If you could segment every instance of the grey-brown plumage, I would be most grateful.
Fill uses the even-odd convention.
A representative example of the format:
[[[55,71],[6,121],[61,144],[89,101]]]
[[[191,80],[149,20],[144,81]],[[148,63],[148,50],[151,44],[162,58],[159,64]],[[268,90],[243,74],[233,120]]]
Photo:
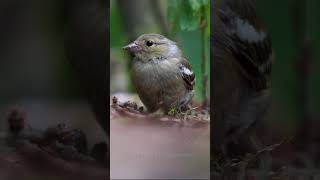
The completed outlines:
[[[240,146],[247,146],[248,138],[247,130],[251,127],[258,121],[263,119],[268,108],[270,99],[270,77],[272,61],[272,54],[271,41],[269,36],[262,26],[256,13],[255,4],[255,0],[216,0],[213,6],[213,32],[211,41],[213,46],[212,50],[213,58],[213,106],[214,110],[213,131],[213,149],[224,154],[240,154]],[[235,143],[239,148],[234,148]]]
[[[131,73],[131,78],[134,86],[142,102],[147,108],[149,112],[154,112],[161,109],[167,112],[174,108],[180,111],[186,110],[191,102],[194,93],[193,89],[195,81],[195,76],[188,61],[183,55],[176,43],[159,34],[143,34],[132,43],[124,47],[135,55],[133,62]]]

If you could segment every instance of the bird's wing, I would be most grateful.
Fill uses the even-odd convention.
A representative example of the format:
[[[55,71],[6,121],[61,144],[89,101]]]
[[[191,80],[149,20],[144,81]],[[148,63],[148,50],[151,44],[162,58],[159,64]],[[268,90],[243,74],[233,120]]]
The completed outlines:
[[[225,48],[229,49],[234,58],[235,63],[239,65],[241,70],[251,83],[254,88],[261,89],[266,89],[268,85],[268,79],[271,73],[272,59],[272,52],[271,39],[269,35],[265,30],[256,16],[254,0],[225,0],[222,5],[218,6],[216,12],[220,22],[223,26],[223,30],[219,33],[224,33],[224,39],[220,39],[223,41]]]
[[[181,59],[178,64],[179,69],[182,75],[182,77],[185,83],[186,88],[190,90],[193,90],[193,88],[195,84],[195,75],[193,71],[192,72],[192,68],[191,66],[187,60],[188,59],[182,58]]]

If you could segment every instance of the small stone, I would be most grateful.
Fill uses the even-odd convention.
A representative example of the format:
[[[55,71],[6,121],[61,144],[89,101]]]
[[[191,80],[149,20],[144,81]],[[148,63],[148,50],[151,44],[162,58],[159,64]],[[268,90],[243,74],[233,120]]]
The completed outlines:
[[[141,105],[138,109],[139,112],[143,112],[144,111],[144,107],[142,106]]]
[[[133,106],[134,110],[137,110],[138,108],[137,104],[135,103],[133,103]]]
[[[8,120],[9,128],[10,132],[17,133],[18,133],[24,129],[26,125],[26,117],[25,112],[24,112],[17,108],[13,108],[15,109],[11,110],[7,118]]]
[[[113,104],[117,104],[118,100],[119,99],[115,96],[113,96],[112,100]]]
[[[126,108],[130,107],[130,101],[127,101],[123,103],[123,107]]]

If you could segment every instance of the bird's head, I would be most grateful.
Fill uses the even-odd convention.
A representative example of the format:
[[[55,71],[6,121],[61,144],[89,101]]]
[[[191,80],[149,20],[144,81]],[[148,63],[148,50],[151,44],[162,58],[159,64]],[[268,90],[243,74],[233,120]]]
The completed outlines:
[[[159,60],[168,58],[169,57],[177,57],[181,55],[181,51],[178,47],[176,43],[161,35],[157,34],[143,34],[134,41],[131,43],[123,47],[123,49],[127,50],[132,53],[136,56],[141,60],[144,61],[148,61],[154,59],[159,59]]]

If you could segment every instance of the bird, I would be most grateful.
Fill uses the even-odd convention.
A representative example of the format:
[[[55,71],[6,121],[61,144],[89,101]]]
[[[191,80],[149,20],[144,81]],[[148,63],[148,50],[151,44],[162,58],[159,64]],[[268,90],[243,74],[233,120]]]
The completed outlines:
[[[109,19],[108,17],[109,7],[107,2],[103,0],[72,0],[70,1],[65,1],[64,15],[65,15],[64,39],[65,55],[72,67],[79,83],[82,91],[95,116],[95,120],[104,134],[103,136],[105,145],[105,154],[104,159],[110,159],[110,124],[108,118],[109,114],[108,111],[109,107],[108,100],[109,93],[108,86],[108,61],[105,60],[110,57],[108,39],[109,41]],[[110,164],[106,162],[106,167],[110,169]]]
[[[107,42],[109,38],[109,31],[108,22],[109,18],[107,17],[106,10],[109,11],[107,2],[101,0],[74,0],[65,2],[65,12],[64,43],[66,59],[71,65],[83,92],[83,94],[86,98],[96,118],[96,122],[100,125],[102,131],[106,136],[106,141],[109,141],[110,132],[109,134],[110,125],[108,119],[108,91],[108,61],[106,61],[110,56],[108,49],[109,49],[109,44]]]
[[[123,47],[126,50],[133,54],[134,56],[131,69],[131,77],[132,83],[138,94],[142,102],[150,113],[160,111],[167,113],[169,113],[173,110],[177,112],[184,112],[189,109],[191,103],[194,95],[195,75],[190,64],[183,54],[182,50],[178,47],[177,43],[159,34],[142,34],[133,42]]]
[[[266,29],[263,25],[257,14],[255,0],[216,0],[211,7],[213,14],[213,28],[211,36],[211,49],[213,66],[213,113],[212,134],[213,148],[214,152],[223,156],[231,158],[238,157],[247,153],[256,151],[256,147],[250,142],[251,131],[257,123],[262,121],[267,115],[271,100],[271,74],[273,59],[274,59],[272,47],[271,38]]]

